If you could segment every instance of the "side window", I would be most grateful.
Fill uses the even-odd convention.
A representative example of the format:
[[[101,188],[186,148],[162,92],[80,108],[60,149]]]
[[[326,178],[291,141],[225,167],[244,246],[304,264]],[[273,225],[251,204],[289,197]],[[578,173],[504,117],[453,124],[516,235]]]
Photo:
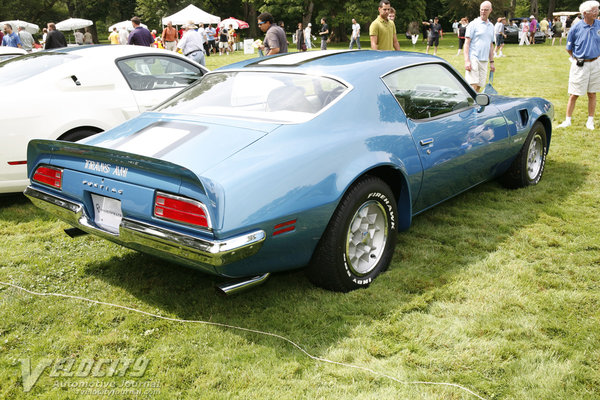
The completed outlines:
[[[203,71],[199,68],[185,61],[174,57],[156,56],[142,56],[140,57],[128,58],[117,61],[117,65],[132,90],[150,90],[168,88],[184,88],[195,82],[203,75]]]
[[[382,79],[393,94],[408,117],[415,120],[431,118],[469,107],[474,104],[474,99],[465,88],[448,69],[439,64],[426,64],[407,68],[391,73]]]

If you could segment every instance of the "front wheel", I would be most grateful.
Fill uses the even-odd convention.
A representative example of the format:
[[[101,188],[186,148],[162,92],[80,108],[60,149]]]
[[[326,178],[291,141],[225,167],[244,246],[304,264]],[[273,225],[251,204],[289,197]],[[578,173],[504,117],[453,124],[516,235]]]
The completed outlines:
[[[355,183],[344,196],[334,213],[316,249],[307,271],[307,276],[314,284],[330,290],[345,292],[368,286],[376,276],[387,269],[392,258],[396,240],[397,206],[393,194],[388,186],[379,178],[366,176]]]
[[[501,182],[506,186],[510,188],[515,188],[524,187],[537,184],[541,180],[545,166],[546,156],[548,149],[546,130],[541,122],[537,121],[533,126],[524,144],[519,153],[506,173],[501,178]]]

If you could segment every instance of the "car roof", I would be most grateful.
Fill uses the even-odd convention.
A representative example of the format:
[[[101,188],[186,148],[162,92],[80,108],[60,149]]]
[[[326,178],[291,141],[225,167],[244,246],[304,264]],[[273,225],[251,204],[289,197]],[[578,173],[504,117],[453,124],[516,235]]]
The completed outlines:
[[[72,46],[54,49],[46,50],[30,53],[31,55],[50,54],[72,54],[83,57],[90,62],[95,59],[102,60],[110,60],[128,56],[145,55],[153,55],[157,54],[167,56],[176,57],[184,60],[199,67],[207,73],[208,69],[191,59],[175,52],[157,48],[151,47],[132,45],[107,45],[94,45]]]
[[[95,55],[102,57],[107,55],[122,56],[149,53],[163,53],[169,55],[177,54],[166,50],[152,47],[129,45],[110,45],[106,44],[104,45],[94,45],[72,46],[53,49],[49,50],[45,50],[46,52],[61,53],[70,53],[80,55],[82,56]]]
[[[18,48],[6,46],[0,46],[0,54],[28,54],[26,53],[28,52],[21,48]]]
[[[248,60],[232,64],[218,69],[217,71],[234,70],[273,71],[303,73],[319,73],[336,76],[351,82],[364,76],[366,70],[373,76],[381,76],[393,70],[410,65],[434,62],[448,64],[444,59],[422,53],[399,51],[352,50],[344,50],[336,51],[326,50],[319,51],[288,53],[283,55],[258,58]]]

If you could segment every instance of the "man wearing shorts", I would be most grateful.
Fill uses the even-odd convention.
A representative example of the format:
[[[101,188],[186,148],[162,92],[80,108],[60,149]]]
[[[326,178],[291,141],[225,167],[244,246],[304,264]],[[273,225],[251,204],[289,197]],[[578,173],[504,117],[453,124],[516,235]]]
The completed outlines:
[[[600,4],[596,1],[586,1],[580,5],[579,9],[583,16],[583,20],[577,24],[573,24],[568,34],[566,49],[571,57],[571,63],[568,88],[569,97],[567,105],[566,120],[557,127],[562,128],[571,126],[571,119],[578,97],[587,93],[588,99],[588,118],[586,126],[590,130],[594,130],[594,117],[596,105],[596,94],[600,89],[600,55],[600,22],[597,18]]]
[[[221,55],[224,53],[229,54],[228,35],[228,30],[224,27],[222,27],[219,32],[219,55]]]
[[[496,38],[496,46],[494,52],[494,57],[502,57],[503,55],[502,50],[504,46],[504,39],[506,36],[504,32],[504,24],[506,21],[504,17],[499,17],[494,27]]]
[[[477,93],[485,85],[488,63],[491,71],[495,71],[493,55],[494,55],[494,25],[488,20],[492,10],[492,4],[488,1],[484,1],[480,6],[480,16],[468,24],[465,36],[464,54],[465,68],[465,77],[467,81]]]
[[[439,21],[438,17],[434,17],[433,23],[423,22],[424,25],[428,25],[430,30],[426,50],[426,54],[429,54],[429,50],[431,46],[434,46],[434,50],[433,55],[437,55],[437,51],[439,44],[440,38],[443,38],[443,33],[441,25]]]

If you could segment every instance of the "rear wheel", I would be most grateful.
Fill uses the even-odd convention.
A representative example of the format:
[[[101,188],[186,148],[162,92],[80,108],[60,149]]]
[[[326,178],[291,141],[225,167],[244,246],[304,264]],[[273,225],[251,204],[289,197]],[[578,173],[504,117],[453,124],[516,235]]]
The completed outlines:
[[[315,284],[327,289],[344,292],[368,286],[376,276],[387,269],[392,258],[396,240],[397,207],[393,194],[388,186],[379,178],[366,176],[355,183],[344,196],[332,217],[327,228],[316,249],[307,271],[308,278]]]
[[[541,179],[544,171],[547,152],[548,148],[546,131],[542,123],[537,121],[533,126],[522,148],[509,169],[501,178],[501,182],[506,186],[510,188],[515,188],[524,187],[537,184]]]

